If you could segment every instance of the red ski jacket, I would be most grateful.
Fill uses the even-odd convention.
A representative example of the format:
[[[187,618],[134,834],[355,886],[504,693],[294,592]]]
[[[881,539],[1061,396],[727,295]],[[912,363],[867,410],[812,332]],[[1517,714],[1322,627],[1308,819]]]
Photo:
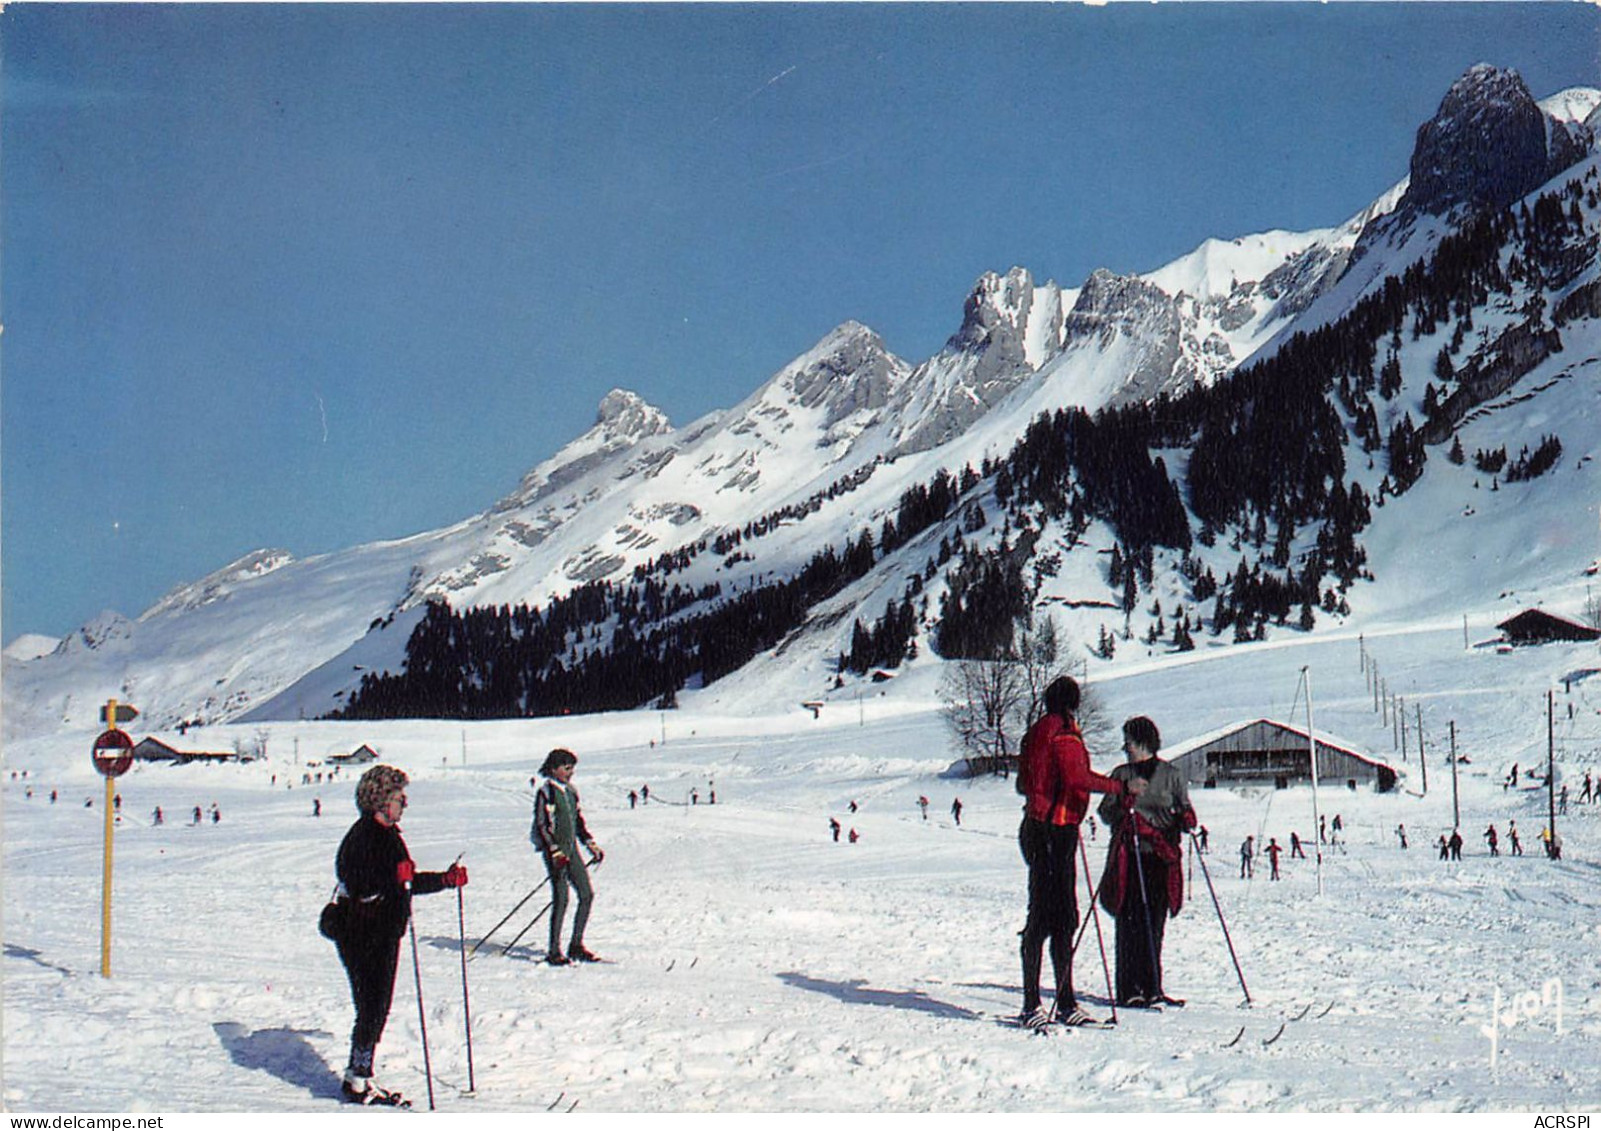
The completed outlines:
[[[1122,782],[1093,772],[1077,723],[1048,713],[1033,724],[1025,737],[1020,762],[1017,789],[1025,798],[1025,816],[1057,826],[1080,824],[1087,810],[1091,791],[1119,794],[1125,792]]]

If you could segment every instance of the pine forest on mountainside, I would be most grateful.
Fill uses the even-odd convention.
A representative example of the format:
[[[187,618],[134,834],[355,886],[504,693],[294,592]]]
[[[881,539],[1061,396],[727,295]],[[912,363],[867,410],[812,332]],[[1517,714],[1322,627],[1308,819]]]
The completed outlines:
[[[838,658],[841,672],[895,667],[915,648],[919,621],[946,659],[1004,657],[1012,651],[1014,623],[1027,615],[1050,555],[1035,554],[1045,520],[1060,522],[1071,544],[1095,518],[1107,522],[1119,539],[1109,577],[1129,611],[1153,576],[1152,548],[1192,549],[1191,515],[1203,546],[1226,540],[1243,548],[1237,568],[1219,580],[1193,556],[1179,566],[1192,604],[1213,600],[1209,618],[1180,613],[1170,642],[1177,651],[1193,646],[1191,628],[1261,640],[1269,622],[1312,628],[1318,609],[1334,613],[1368,566],[1359,536],[1384,500],[1409,490],[1424,473],[1427,444],[1443,442],[1472,409],[1561,347],[1560,327],[1597,298],[1581,290],[1547,316],[1547,294],[1569,282],[1596,253],[1580,202],[1596,209],[1595,169],[1534,203],[1479,213],[1398,277],[1392,276],[1334,323],[1292,336],[1279,351],[1208,386],[1094,414],[1065,408],[1038,416],[1006,457],[956,477],[945,471],[903,493],[895,515],[841,547],[826,545],[794,576],[727,593],[719,583],[692,590],[658,580],[708,550],[705,538],[638,568],[629,583],[591,582],[545,605],[455,609],[435,600],[408,640],[403,672],[367,673],[338,718],[517,718],[670,704],[691,679],[709,685],[805,625],[815,609],[935,526],[939,545],[909,569],[904,591],[871,624],[856,619],[851,650]],[[1455,323],[1424,392],[1422,421],[1404,412],[1384,436],[1373,397],[1392,403],[1404,389],[1398,356],[1405,333],[1415,340]],[[1551,435],[1533,454],[1477,453],[1479,468],[1512,479],[1538,476],[1557,460],[1561,441]],[[1518,321],[1476,354],[1460,358],[1477,311],[1520,298]],[[713,538],[713,553],[729,555],[783,521],[802,521],[813,508],[799,507]],[[1385,467],[1376,500],[1347,472],[1346,453],[1352,440]],[[1160,450],[1188,451],[1186,492],[1175,483]],[[944,569],[946,586],[935,616],[923,587]],[[1316,526],[1315,542],[1296,562],[1290,549],[1305,526]],[[846,494],[875,471],[876,461],[835,487]],[[1003,512],[998,531],[984,505]]]

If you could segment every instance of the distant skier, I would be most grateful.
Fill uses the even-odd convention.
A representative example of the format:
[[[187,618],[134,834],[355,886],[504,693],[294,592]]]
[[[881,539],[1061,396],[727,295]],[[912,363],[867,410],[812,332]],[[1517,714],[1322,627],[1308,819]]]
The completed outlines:
[[[1439,859],[1444,861],[1449,859],[1449,842],[1445,834],[1441,834],[1437,843]]]
[[[1406,834],[1404,824],[1398,824],[1396,832],[1400,842],[1400,847],[1404,850],[1408,848],[1408,843]]]
[[[211,810],[211,820],[214,825],[220,823],[220,808],[214,804]]]
[[[692,806],[693,805],[698,805],[699,796],[698,793],[698,789],[692,788],[690,796]]]
[[[1507,834],[1508,839],[1511,847],[1510,852],[1511,856],[1522,856],[1523,852],[1518,832],[1516,826],[1515,820],[1509,820]]]
[[[1582,789],[1578,800],[1581,804],[1587,803],[1591,800],[1592,790],[1592,778],[1591,774],[1588,770],[1584,776]]]
[[[1203,854],[1209,854],[1209,831],[1206,826],[1202,825],[1198,829],[1198,835],[1200,851]]]
[[[1290,834],[1290,851],[1292,859],[1298,858],[1302,859],[1306,859],[1301,841],[1297,833],[1292,830]]]
[[[314,798],[313,809],[313,816],[320,818],[322,810],[320,798]]]
[[[57,790],[52,789],[50,796],[50,803],[53,804],[57,803],[58,795]]]
[[[1270,838],[1270,843],[1264,851],[1269,856],[1271,871],[1270,880],[1275,881],[1280,881],[1279,858],[1284,849],[1276,843],[1276,838]]]
[[[202,806],[196,805],[193,811],[193,825],[197,826],[201,825],[203,818]]]
[[[1095,841],[1097,833],[1097,825],[1094,817],[1087,817],[1084,823],[1088,830],[1091,842]]]
[[[921,812],[923,820],[927,820],[929,802],[926,796],[919,796],[917,803]]]
[[[1319,815],[1319,844],[1328,844],[1326,817]]]
[[[114,808],[115,812],[120,814],[122,807],[122,798],[120,793],[114,794]]]
[[[642,803],[648,803],[650,792],[648,784],[644,784],[641,788],[640,794]]]
[[[1558,794],[1558,812],[1562,815],[1566,815],[1568,811],[1569,788],[1565,783],[1561,788]]]
[[[962,802],[958,796],[953,801],[951,807],[951,811],[955,824],[959,827],[961,823]]]
[[[162,808],[159,805],[154,808],[153,815],[153,824],[157,826],[163,825],[164,819]]]
[[[1490,856],[1499,856],[1498,839],[1497,831],[1492,823],[1486,830],[1482,837],[1487,841]]]
[[[361,815],[342,840],[335,859],[340,898],[351,902],[346,929],[336,944],[350,983],[356,1018],[352,1032],[350,1057],[340,1088],[346,1101],[367,1104],[400,1104],[400,1094],[379,1087],[373,1077],[375,1050],[383,1032],[390,1009],[401,941],[409,921],[411,897],[467,885],[466,869],[455,863],[445,872],[417,872],[398,825],[406,806],[407,774],[386,764],[367,769],[357,785],[355,801]]]
[[[571,783],[578,759],[572,751],[558,747],[549,753],[539,771],[545,779],[536,793],[530,839],[543,854],[553,892],[547,964],[566,965],[573,961],[594,962],[600,959],[584,946],[584,934],[594,896],[587,867],[577,850],[580,843],[588,849],[593,863],[599,864],[605,857],[585,825],[576,790]],[[568,901],[569,884],[578,897],[570,941],[566,954],[561,951],[561,934]]]
[[[829,826],[831,833],[833,842],[838,843],[840,839],[841,830],[841,826],[837,819],[831,817],[829,820]]]
[[[639,798],[638,792],[631,789],[628,795],[631,810],[636,808]]]
[[[1451,860],[1458,861],[1461,859],[1461,852],[1464,842],[1459,830],[1453,829],[1449,843]]]
[[[856,844],[859,839],[859,835],[856,829],[853,827],[849,830],[848,837],[849,844]]]
[[[1254,853],[1254,836],[1248,835],[1240,846],[1240,878],[1244,879],[1254,877],[1253,861]]]
[[[854,815],[858,810],[858,803],[854,799],[848,804],[849,812]]]

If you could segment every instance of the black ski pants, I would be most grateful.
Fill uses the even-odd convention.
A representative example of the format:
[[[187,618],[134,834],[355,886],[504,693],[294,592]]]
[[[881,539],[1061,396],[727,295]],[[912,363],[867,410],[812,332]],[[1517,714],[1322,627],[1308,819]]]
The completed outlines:
[[[364,935],[338,943],[338,953],[347,973],[356,1014],[352,1037],[353,1050],[374,1048],[382,1035],[391,1006],[400,948],[400,939],[381,935]]]
[[[1116,918],[1116,992],[1119,1003],[1126,1004],[1133,998],[1159,998],[1163,993],[1162,950],[1168,911],[1168,864],[1149,854],[1140,854],[1137,862],[1144,878],[1143,899],[1139,875],[1131,870],[1126,880],[1122,904]]]
[[[1056,987],[1055,998],[1058,1013],[1066,1013],[1075,1006],[1071,964],[1073,936],[1079,921],[1076,897],[1076,855],[1080,828],[1076,825],[1054,826],[1025,816],[1019,834],[1020,849],[1028,868],[1029,911],[1021,938],[1024,1002],[1025,1014],[1040,1006],[1040,983],[1044,944],[1048,938]]]

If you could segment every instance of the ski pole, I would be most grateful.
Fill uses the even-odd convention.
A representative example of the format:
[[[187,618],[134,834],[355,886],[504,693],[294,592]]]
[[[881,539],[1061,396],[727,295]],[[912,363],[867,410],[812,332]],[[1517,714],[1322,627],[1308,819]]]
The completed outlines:
[[[456,890],[458,898],[458,919],[464,1011],[464,1019],[466,1038],[466,1050],[469,1084],[468,1093],[475,1092],[475,1086],[470,1013],[470,1002],[467,971],[467,957],[465,945],[464,910],[464,898],[462,888],[458,886]]]
[[[1221,908],[1204,856],[1197,852],[1201,865],[1203,874],[1229,950],[1247,1005],[1252,1002]],[[1191,830],[1192,849],[1197,835]]]
[[[528,925],[513,938],[501,951],[502,955],[507,954],[539,921],[552,908],[554,900],[547,903]]]
[[[533,888],[513,907],[509,913],[483,936],[479,940],[468,954],[471,958],[485,942],[506,923],[540,890],[550,881],[548,876]]]
[[[435,1110],[435,1103],[431,1075],[431,1069],[426,1028],[426,1018],[423,999],[414,918],[409,924],[411,946],[416,984],[420,1027],[430,1111]]]
[[[1133,856],[1141,897],[1144,924],[1150,962],[1150,973],[1156,979],[1159,989],[1161,981],[1160,960],[1154,936],[1147,885],[1138,847],[1139,834],[1133,823],[1135,816],[1131,809],[1128,815],[1130,819],[1130,850]]]
[[[1087,886],[1090,890],[1090,917],[1094,920],[1110,1006],[1110,1023],[1115,1024],[1117,1019],[1116,1006],[1116,994],[1114,990],[1096,903],[1097,885],[1092,885],[1089,878],[1089,864],[1086,847],[1081,837],[1079,845]],[[1073,958],[1070,952],[1069,964]]]

